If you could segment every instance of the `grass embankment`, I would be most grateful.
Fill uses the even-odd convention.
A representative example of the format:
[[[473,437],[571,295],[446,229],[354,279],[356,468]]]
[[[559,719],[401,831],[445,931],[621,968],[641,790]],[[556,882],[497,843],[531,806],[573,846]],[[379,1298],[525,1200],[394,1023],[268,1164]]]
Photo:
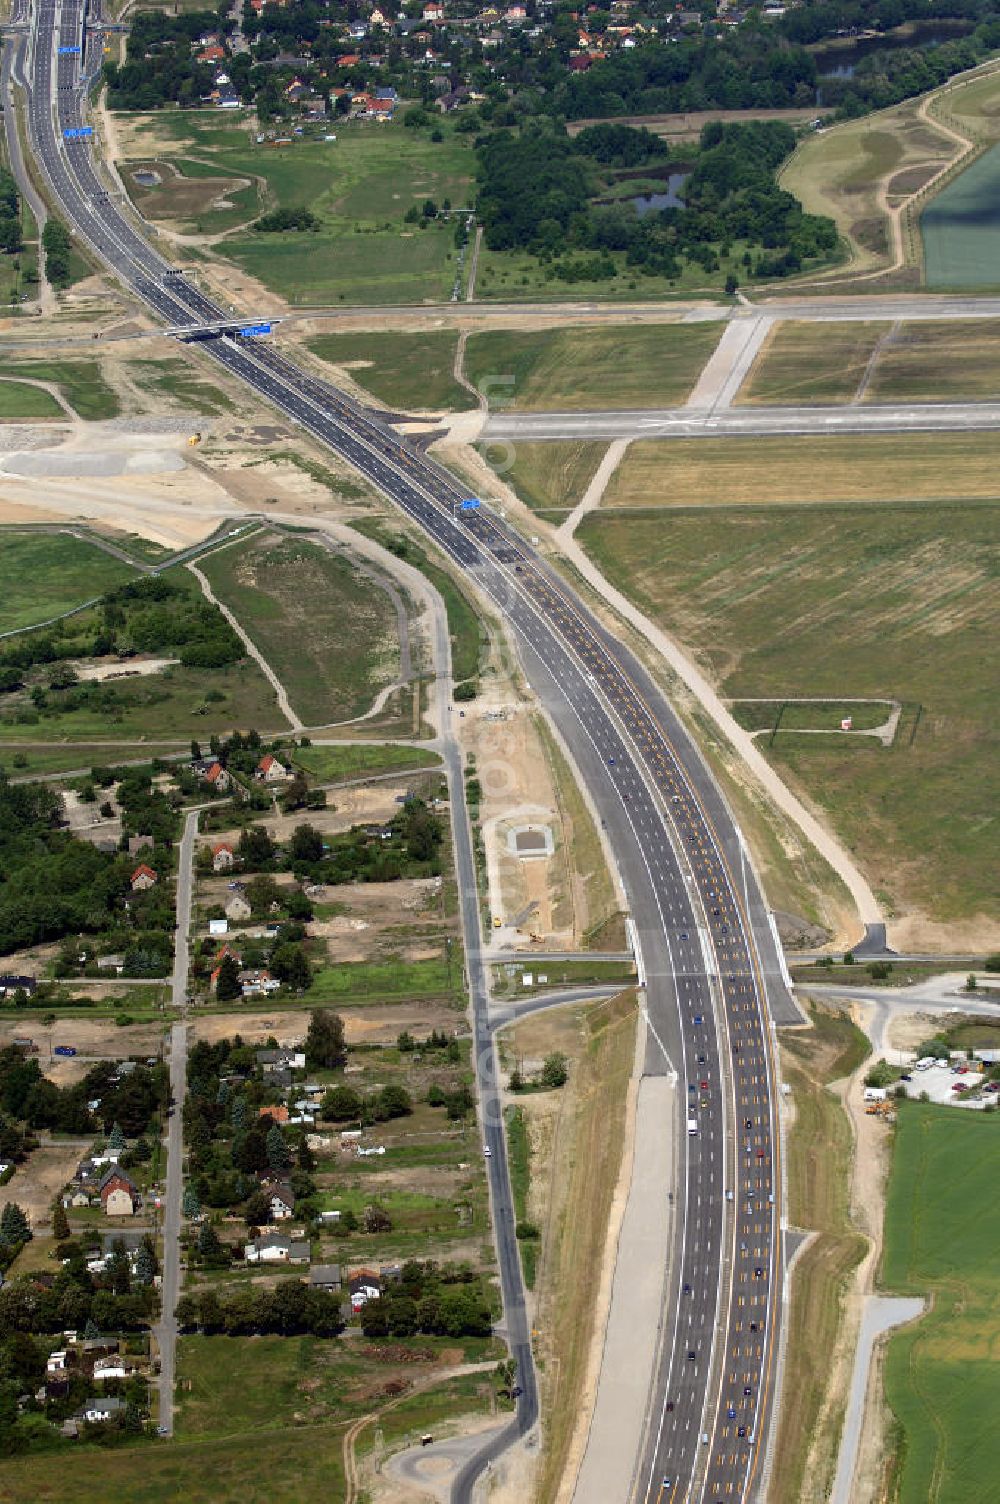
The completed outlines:
[[[771,1504],[802,1504],[803,1499],[823,1499],[835,1466],[842,1410],[839,1406],[820,1436],[816,1430],[827,1401],[831,1359],[839,1338],[845,1285],[866,1251],[866,1240],[854,1230],[848,1214],[852,1133],[846,1112],[827,1084],[854,1072],[869,1052],[865,1037],[845,1016],[812,1004],[812,1031],[782,1036],[782,1074],[792,1091],[796,1115],[787,1140],[788,1214],[791,1225],[815,1232],[815,1238],[796,1260],[792,1276],[783,1393],[772,1469]],[[812,1455],[813,1467],[806,1491],[806,1465]]]
[[[125,370],[144,392],[171,399],[190,412],[215,416],[236,412],[235,404],[222,392],[216,383],[200,379],[196,368],[181,359],[129,361]]]
[[[22,376],[27,379],[49,382],[57,386],[65,399],[80,418],[93,421],[113,418],[120,415],[121,407],[116,394],[104,380],[97,360],[85,359],[61,361],[45,361],[27,357],[4,360],[4,375]]]
[[[895,205],[918,188],[955,155],[957,144],[919,116],[920,99],[914,98],[888,109],[814,133],[807,134],[779,173],[779,186],[797,197],[807,212],[832,216],[850,252],[850,269],[858,272],[885,265],[890,258],[890,237],[885,202]],[[915,240],[905,237],[906,256],[912,263],[919,253]],[[901,275],[908,287],[916,283],[916,265],[910,265]]]
[[[1000,1367],[996,1360],[1000,1331],[1000,1305],[996,1277],[996,1249],[1000,1240],[1000,1204],[993,1193],[1000,1171],[1000,1130],[996,1116],[911,1103],[904,1106],[898,1117],[886,1211],[881,1286],[894,1293],[933,1298],[926,1316],[890,1339],[884,1370],[885,1394],[900,1426],[892,1483],[898,1504],[983,1504],[996,1497],[996,1416],[1000,1407]]]
[[[851,502],[869,502],[996,498],[1000,434],[922,434],[769,437],[639,442],[631,446],[605,492],[601,510],[625,507],[651,509],[717,506],[767,506]]]
[[[155,1504],[185,1496],[237,1504],[260,1495],[265,1476],[267,1499],[296,1504],[308,1493],[337,1499],[345,1496],[343,1437],[349,1422],[379,1412],[391,1400],[381,1386],[390,1378],[431,1387],[413,1392],[386,1416],[385,1437],[417,1436],[432,1425],[461,1414],[490,1414],[493,1392],[488,1375],[466,1375],[435,1382],[434,1365],[477,1360],[485,1344],[468,1340],[452,1343],[450,1353],[435,1339],[394,1342],[385,1360],[342,1339],[184,1337],[178,1349],[179,1434],[170,1443],[110,1449],[74,1448],[71,1465],[75,1488],[128,1504]],[[66,1497],[68,1455],[65,1451],[6,1460],[0,1466],[0,1497],[8,1504],[55,1504]]]
[[[440,207],[447,198],[455,208],[468,205],[475,165],[471,140],[455,133],[450,120],[434,120],[444,138],[433,142],[428,131],[405,129],[401,123],[336,122],[336,142],[304,137],[283,148],[249,141],[245,121],[221,119],[216,111],[186,111],[131,119],[123,135],[123,149],[131,161],[152,155],[182,162],[188,183],[167,180],[156,188],[159,209],[170,217],[170,198],[194,216],[202,233],[232,228],[233,210],[212,211],[199,194],[193,161],[215,176],[259,180],[262,187],[254,202],[250,194],[237,206],[239,219],[246,209],[309,208],[321,222],[315,232],[262,233],[248,227],[231,233],[217,250],[292,304],[372,303],[377,304],[449,300],[457,269],[454,220],[405,223],[406,210],[431,200]]]
[[[488,640],[477,610],[470,599],[447,570],[430,561],[428,554],[411,538],[400,534],[378,520],[353,523],[359,532],[376,540],[419,570],[430,582],[442,597],[446,612],[451,643],[453,681],[457,684],[475,680],[479,670],[482,652]]]
[[[582,499],[604,455],[606,445],[593,442],[575,442],[527,443],[519,441],[515,446],[499,443],[478,446],[486,461],[529,508],[552,521],[558,521]]]
[[[465,366],[467,378],[487,396],[491,407],[522,410],[662,407],[682,403],[690,393],[705,362],[719,341],[718,326],[708,323],[553,329],[527,333],[502,331],[474,332],[467,341]]]
[[[349,560],[311,543],[264,534],[205,556],[199,563],[220,600],[228,605],[280,680],[295,711],[309,724],[318,725],[352,718],[367,712],[378,689],[398,678],[400,649],[395,608],[388,594],[354,570]]]
[[[516,1225],[523,1225],[528,1219],[528,1199],[531,1177],[531,1147],[527,1121],[522,1106],[505,1108],[509,1172]],[[524,1282],[529,1290],[535,1287],[538,1248],[534,1238],[521,1238],[519,1244]]]
[[[0,1462],[0,1497],[4,1504],[63,1504],[67,1495],[67,1477],[72,1474],[72,1488],[96,1498],[113,1499],[119,1504],[164,1504],[182,1498],[210,1498],[214,1504],[242,1504],[259,1493],[262,1477],[267,1477],[267,1498],[275,1504],[300,1504],[304,1489],[325,1497],[344,1497],[343,1423],[301,1427],[286,1420],[281,1429],[232,1434],[232,1417],[225,1435],[109,1449],[91,1447],[11,1459]],[[223,1386],[231,1407],[233,1390],[231,1373]],[[249,1360],[245,1372],[252,1372],[253,1364]],[[260,1347],[252,1349],[254,1360]]]
[[[33,386],[24,382],[3,380],[0,384],[0,420],[44,419],[63,418],[65,414],[55,398],[44,388]]]
[[[87,541],[59,533],[20,533],[3,529],[0,553],[0,631],[16,631],[61,614],[135,577],[136,571]],[[0,396],[5,388],[0,382]]]
[[[544,1504],[551,1504],[562,1482],[570,1443],[578,1420],[593,1330],[595,1289],[605,1255],[607,1229],[626,1136],[626,1108],[635,1047],[637,1013],[633,992],[580,1011],[580,1049],[574,1056],[568,1089],[573,1094],[560,1115],[551,1154],[551,1164],[566,1164],[566,1173],[552,1182],[550,1214],[537,1294],[536,1351],[539,1358],[544,1436],[537,1497]]]
[[[323,360],[346,370],[354,382],[392,409],[408,411],[460,411],[475,407],[475,398],[453,378],[458,335],[452,330],[433,330],[417,334],[364,332],[325,335],[307,341],[307,347]]]
[[[578,783],[546,723],[539,716],[536,725],[549,765],[560,814],[575,914],[579,903],[584,908],[583,923],[578,925],[583,943],[593,949],[626,949],[624,917],[619,908],[618,896],[596,825],[583,797]]]
[[[407,746],[347,744],[340,746],[312,746],[298,748],[292,758],[295,765],[321,782],[330,782],[390,772],[398,769],[402,772],[439,767],[441,760],[437,754]]]
[[[687,645],[728,696],[891,696],[903,702],[903,715],[891,749],[867,737],[780,735],[766,752],[825,809],[876,888],[896,913],[919,910],[940,921],[963,920],[990,909],[993,865],[992,816],[1000,801],[1000,773],[991,692],[997,677],[995,582],[998,565],[996,505],[767,507],[674,511],[664,529],[661,512],[590,515],[581,526],[580,540],[614,584]],[[819,457],[814,474],[826,473]]]

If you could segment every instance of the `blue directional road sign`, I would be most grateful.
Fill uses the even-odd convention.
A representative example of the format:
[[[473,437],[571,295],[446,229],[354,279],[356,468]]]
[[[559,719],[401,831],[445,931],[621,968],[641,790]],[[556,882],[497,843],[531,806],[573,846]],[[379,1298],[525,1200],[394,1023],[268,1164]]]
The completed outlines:
[[[80,45],[63,45],[58,47],[58,55],[79,55],[81,51]]]
[[[68,140],[73,140],[91,137],[93,134],[93,128],[90,126],[75,127],[63,129],[63,137]]]
[[[272,328],[271,323],[267,322],[245,326],[238,331],[239,336],[245,338],[263,336],[271,333]]]
[[[459,507],[460,511],[469,511],[481,508],[481,501],[477,498],[470,498],[460,502]]]

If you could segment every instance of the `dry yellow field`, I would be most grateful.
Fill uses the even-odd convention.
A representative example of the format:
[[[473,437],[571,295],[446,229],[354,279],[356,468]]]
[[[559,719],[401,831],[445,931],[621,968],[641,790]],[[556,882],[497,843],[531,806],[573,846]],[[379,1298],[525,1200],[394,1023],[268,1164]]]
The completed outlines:
[[[892,327],[886,322],[860,322],[824,323],[788,320],[776,324],[769,334],[738,396],[739,404],[773,403],[785,405],[841,403],[852,400],[866,372],[870,358],[878,342]]]
[[[918,501],[995,498],[1000,490],[1000,434],[955,433],[776,437],[643,441],[631,446],[605,493],[602,511],[614,508],[664,508],[845,502]]]

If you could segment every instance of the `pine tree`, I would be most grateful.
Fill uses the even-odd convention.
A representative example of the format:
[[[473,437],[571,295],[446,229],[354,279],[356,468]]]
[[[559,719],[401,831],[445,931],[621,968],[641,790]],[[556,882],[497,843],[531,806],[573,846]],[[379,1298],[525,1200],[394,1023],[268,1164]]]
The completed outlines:
[[[53,1207],[52,1230],[53,1238],[57,1243],[66,1241],[70,1236],[70,1228],[64,1207],[58,1200]]]
[[[126,1137],[119,1123],[115,1121],[108,1139],[108,1148],[118,1151],[124,1150],[126,1146]]]
[[[305,1047],[307,1061],[310,1066],[326,1068],[341,1068],[346,1064],[347,1056],[344,1039],[344,1025],[340,1016],[328,1009],[318,1009],[311,1012]]]
[[[233,1126],[236,1130],[243,1130],[246,1126],[247,1114],[247,1105],[245,1097],[241,1095],[234,1099],[230,1115]]]
[[[216,996],[219,1001],[227,1001],[234,1000],[242,996],[242,989],[239,979],[239,967],[234,957],[227,953],[222,959],[219,968],[216,983]]]
[[[291,1155],[283,1134],[279,1126],[275,1123],[268,1132],[266,1142],[268,1163],[271,1169],[277,1173],[285,1173],[291,1166]]]
[[[7,1201],[0,1216],[0,1244],[8,1248],[30,1241],[32,1236],[27,1218],[23,1210],[17,1203]]]
[[[145,1240],[138,1250],[136,1266],[136,1280],[138,1284],[146,1286],[151,1285],[157,1271],[155,1255],[149,1243]]]
[[[83,1337],[84,1341],[95,1341],[99,1338],[100,1334],[99,1330],[92,1318],[88,1318],[84,1330]]]
[[[195,1218],[200,1214],[201,1208],[199,1197],[193,1185],[188,1184],[184,1191],[182,1201],[182,1208],[184,1216],[188,1218]]]

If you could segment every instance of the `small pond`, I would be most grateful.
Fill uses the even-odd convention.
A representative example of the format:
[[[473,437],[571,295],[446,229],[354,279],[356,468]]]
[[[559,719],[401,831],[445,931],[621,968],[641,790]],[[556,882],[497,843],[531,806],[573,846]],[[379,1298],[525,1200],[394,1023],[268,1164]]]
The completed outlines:
[[[633,197],[631,201],[640,217],[648,213],[670,208],[683,208],[684,204],[681,191],[690,174],[686,173],[671,174],[666,181],[667,191]]]

